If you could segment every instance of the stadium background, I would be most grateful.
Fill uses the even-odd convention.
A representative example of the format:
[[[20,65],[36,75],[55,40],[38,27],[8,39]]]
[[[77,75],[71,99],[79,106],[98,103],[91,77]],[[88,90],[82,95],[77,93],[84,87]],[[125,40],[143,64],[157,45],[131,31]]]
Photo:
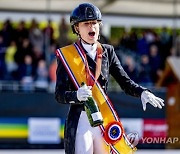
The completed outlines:
[[[49,149],[51,154],[55,148],[59,153],[63,146],[63,139],[64,121],[68,110],[68,106],[58,104],[54,99],[54,79],[56,65],[55,61],[54,50],[59,47],[66,45],[77,39],[71,32],[69,22],[69,14],[73,8],[83,1],[79,0],[38,0],[34,1],[24,0],[16,0],[12,1],[6,0],[0,0],[0,38],[4,38],[0,42],[0,115],[0,148],[5,154],[10,148],[13,152],[23,149],[29,149],[21,152],[26,153],[31,149],[36,153]],[[112,78],[110,81],[109,96],[114,103],[114,105],[125,127],[127,134],[137,132],[140,138],[149,137],[148,143],[139,143],[137,146],[140,152],[147,154],[149,149],[159,149],[158,153],[164,153],[176,148],[172,153],[180,148],[179,142],[174,143],[170,142],[165,142],[151,143],[151,138],[169,138],[177,137],[180,141],[179,121],[179,96],[180,92],[179,87],[179,64],[180,48],[178,45],[180,30],[180,22],[179,18],[180,12],[180,0],[140,0],[136,1],[130,0],[96,0],[87,1],[95,4],[101,9],[103,16],[103,24],[101,41],[107,43],[113,44],[118,55],[123,65],[133,80],[151,89],[157,95],[165,99],[166,107],[161,110],[155,109],[149,105],[146,112],[143,112],[140,100],[126,95],[122,92]],[[21,72],[23,60],[26,56],[23,51],[27,52],[35,63],[34,71],[28,75],[29,78]],[[150,48],[156,50],[158,56],[151,62]],[[27,50],[23,49],[22,44],[27,44],[27,42],[32,45]],[[142,65],[141,59],[145,59],[145,64]],[[44,72],[44,76],[39,76],[41,71]],[[37,69],[39,65],[44,66],[41,69]],[[50,27],[48,27],[48,21],[50,21]],[[22,28],[23,23],[25,28]]]

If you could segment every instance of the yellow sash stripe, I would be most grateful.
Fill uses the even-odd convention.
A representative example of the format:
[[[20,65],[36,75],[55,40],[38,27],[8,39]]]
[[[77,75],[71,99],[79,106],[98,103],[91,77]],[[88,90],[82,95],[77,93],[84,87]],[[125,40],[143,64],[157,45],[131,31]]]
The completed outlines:
[[[75,46],[74,45],[70,45],[60,49],[60,51],[63,55],[67,62],[79,85],[83,82],[87,83],[85,73],[85,66]],[[101,92],[101,91],[97,85],[98,84],[94,84],[94,85],[92,88],[92,93],[93,97],[96,101],[102,114],[104,122],[103,124],[104,128],[111,122],[113,121],[117,121],[114,116],[111,110],[106,101],[107,97],[104,93],[104,96]],[[137,148],[133,148],[133,150],[126,142],[123,136],[115,145],[112,146],[121,154],[132,154],[135,150]]]

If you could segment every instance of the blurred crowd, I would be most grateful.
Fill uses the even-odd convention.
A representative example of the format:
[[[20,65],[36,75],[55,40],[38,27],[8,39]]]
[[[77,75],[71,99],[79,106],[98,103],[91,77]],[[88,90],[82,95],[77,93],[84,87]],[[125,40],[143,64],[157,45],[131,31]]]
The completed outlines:
[[[20,21],[16,27],[14,27],[10,19],[5,20],[0,31],[0,82],[2,83],[5,81],[17,81],[21,86],[21,90],[27,91],[38,90],[42,91],[49,89],[53,91],[55,84],[56,76],[55,72],[57,66],[55,56],[55,50],[58,48],[72,43],[72,40],[68,38],[69,25],[67,25],[64,18],[62,18],[58,26],[59,35],[56,39],[54,36],[54,30],[52,26],[52,21],[48,19],[48,25],[44,28],[40,28],[38,22],[33,18],[28,29],[25,22],[26,21]],[[166,31],[168,30],[164,27],[161,32],[162,33],[158,34],[151,29],[145,29],[140,35],[135,32],[128,33],[126,32],[121,36],[119,38],[120,40],[118,44],[115,48],[117,54],[121,61],[124,68],[130,77],[136,82],[149,86],[153,86],[157,81],[163,71],[166,59],[169,56],[180,56],[180,39],[178,36],[175,42],[176,44],[174,48],[173,43],[173,38],[171,34]],[[102,35],[100,41],[103,43],[110,43],[109,37],[108,39]]]
[[[40,30],[39,23],[33,18],[28,29],[25,22],[26,21],[20,21],[16,27],[13,26],[12,21],[8,19],[4,22],[0,31],[0,78],[1,82],[6,81],[18,81],[21,86],[21,90],[27,91],[36,90],[46,90],[49,88],[53,89],[55,84],[56,77],[55,73],[56,69],[55,50],[60,47],[61,47],[70,43],[70,40],[68,40],[68,32],[69,28],[66,24],[63,17],[59,24],[59,30],[58,28],[60,34],[58,38],[54,39],[54,31],[51,20],[48,20],[48,23],[46,27]]]
[[[120,58],[124,68],[129,76],[136,82],[142,85],[147,86],[155,86],[158,80],[161,76],[165,67],[166,61],[166,59],[170,56],[180,56],[180,36],[177,36],[175,40],[174,41],[173,33],[168,31],[166,27],[163,27],[159,33],[155,32],[155,30],[151,29],[143,29],[141,33],[139,35],[135,32],[129,32],[131,33],[124,32],[124,33],[120,39],[118,46],[116,50],[119,57]]]

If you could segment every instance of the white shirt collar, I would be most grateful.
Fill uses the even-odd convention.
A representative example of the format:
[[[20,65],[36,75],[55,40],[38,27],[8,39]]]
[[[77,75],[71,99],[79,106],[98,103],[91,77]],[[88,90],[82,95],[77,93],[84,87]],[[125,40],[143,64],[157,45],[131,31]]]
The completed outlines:
[[[95,60],[97,47],[97,45],[95,42],[93,45],[87,44],[82,41],[81,40],[82,45],[87,52],[90,57],[94,60]]]

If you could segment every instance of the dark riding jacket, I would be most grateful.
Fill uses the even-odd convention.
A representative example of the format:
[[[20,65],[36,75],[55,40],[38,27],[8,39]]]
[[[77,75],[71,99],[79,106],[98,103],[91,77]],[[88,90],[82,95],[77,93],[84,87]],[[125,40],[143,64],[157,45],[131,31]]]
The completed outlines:
[[[57,102],[61,103],[70,104],[70,107],[67,119],[66,118],[65,129],[65,135],[64,140],[65,150],[66,154],[74,154],[75,150],[75,141],[76,131],[80,114],[83,109],[84,111],[84,107],[82,103],[78,101],[76,93],[77,90],[71,80],[63,65],[59,59],[57,59],[58,65],[56,75],[57,73],[57,79],[55,93],[55,97],[57,101]],[[102,58],[101,73],[98,79],[98,81],[103,89],[104,89],[105,93],[107,93],[107,91],[109,75],[112,75],[118,83],[124,92],[132,96],[139,97],[140,97],[142,91],[146,90],[145,88],[137,84],[129,78],[129,77],[122,67],[118,58],[117,57],[115,52],[113,46],[105,44],[102,44],[103,52]],[[95,61],[87,55],[87,59],[90,70],[94,73],[95,71],[96,65]],[[68,103],[72,101],[76,102],[74,103]],[[81,44],[82,48],[84,47]]]

